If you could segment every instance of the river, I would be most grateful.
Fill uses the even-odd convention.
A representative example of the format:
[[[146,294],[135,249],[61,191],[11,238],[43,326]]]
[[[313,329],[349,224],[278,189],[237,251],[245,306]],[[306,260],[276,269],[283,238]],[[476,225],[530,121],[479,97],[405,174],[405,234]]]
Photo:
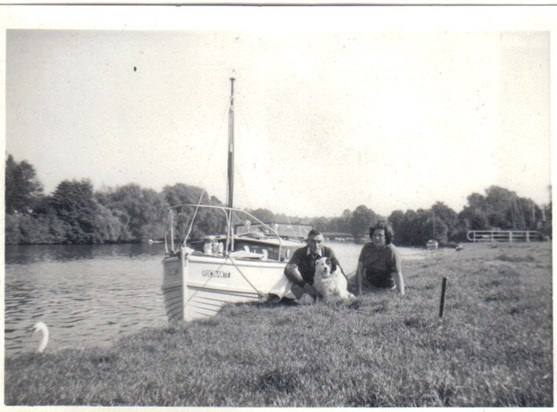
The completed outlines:
[[[168,325],[161,291],[162,267],[161,261],[164,255],[164,244],[128,244],[124,245],[92,245],[6,246],[5,255],[5,355],[10,356],[32,351],[38,346],[39,336],[32,336],[31,327],[39,320],[49,325],[50,337],[47,351],[68,348],[108,347],[120,337],[138,332],[143,329]],[[330,242],[347,275],[355,271],[361,244]],[[404,258],[420,257],[421,251],[403,248],[399,248]]]

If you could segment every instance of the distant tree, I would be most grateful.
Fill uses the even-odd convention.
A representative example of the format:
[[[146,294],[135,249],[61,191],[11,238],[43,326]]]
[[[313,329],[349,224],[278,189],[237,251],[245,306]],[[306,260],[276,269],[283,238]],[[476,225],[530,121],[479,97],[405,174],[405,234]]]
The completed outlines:
[[[458,224],[458,214],[452,209],[442,202],[438,201],[432,207],[432,215],[435,219],[435,230],[434,239],[441,243],[445,243],[452,239],[456,232],[456,228]]]
[[[103,242],[113,243],[120,242],[125,239],[122,235],[125,229],[121,221],[118,217],[114,215],[110,209],[100,203],[98,209],[97,222],[96,227],[99,234]]]
[[[89,180],[85,179],[80,181],[72,180],[73,181],[65,180],[58,185],[49,201],[51,207],[56,214],[57,218],[64,222],[66,227],[65,238],[66,243],[103,243],[102,231],[102,227],[104,223],[100,221],[100,214],[101,210],[100,205],[94,196],[92,183]]]
[[[350,220],[351,222],[352,213],[349,209],[345,209],[342,213],[341,216],[332,218],[329,223],[329,230],[333,232],[351,233]]]
[[[421,243],[421,233],[419,222],[419,216],[417,212],[413,210],[407,210],[404,214],[404,225],[401,231],[399,226],[399,235],[398,239],[400,240],[401,244],[410,245],[417,245]]]
[[[530,199],[520,197],[514,192],[498,186],[491,186],[485,190],[487,195],[483,196],[475,193],[467,197],[468,205],[461,213],[463,218],[467,218],[467,227],[482,227],[482,229],[503,229],[501,230],[516,229],[522,230],[529,229],[536,229],[539,215],[541,220],[541,209]],[[487,219],[487,225],[484,224],[483,219],[484,215]]]
[[[368,208],[364,205],[359,205],[353,212],[350,221],[350,231],[355,238],[364,238],[368,235],[370,226],[375,225],[379,219],[379,216],[372,210]]]
[[[484,211],[480,209],[467,206],[458,214],[459,221],[463,223],[465,228],[468,230],[485,230],[490,229],[490,226],[488,218]]]
[[[482,208],[485,200],[485,198],[483,195],[476,193],[471,193],[467,198],[468,206],[472,208],[478,209]]]
[[[196,211],[195,207],[180,207],[176,209],[177,214],[175,222],[177,235],[182,239],[189,233],[189,238],[198,239],[210,234],[225,233],[226,229],[226,218],[224,213],[220,210],[214,210],[200,209]],[[215,205],[213,198],[209,198],[206,192],[201,188],[180,183],[170,186],[164,186],[162,194],[164,199],[168,205],[173,206],[184,204],[190,204],[194,205],[201,204],[210,204]],[[195,216],[195,222],[192,227],[191,223],[194,213],[198,213]],[[221,205],[219,201],[216,205]]]
[[[144,189],[136,184],[129,184],[117,188],[96,193],[97,199],[112,212],[113,216],[118,218],[119,226],[112,222],[111,226],[106,228],[108,237],[112,238],[118,233],[121,240],[137,240],[154,238],[159,239],[164,236],[164,216],[166,212],[165,202],[163,196],[150,189]]]
[[[517,228],[517,226],[523,226],[523,221],[519,215],[516,205],[517,196],[516,193],[504,188],[497,186],[490,186],[486,191],[486,195],[481,209],[487,214],[490,225],[494,228],[505,229],[510,229]]]
[[[405,230],[405,221],[406,221],[404,213],[400,210],[394,210],[388,218],[388,220],[392,227],[395,235],[396,243],[401,244],[406,244],[407,242]]]
[[[413,244],[416,245],[423,246],[431,239],[432,235],[432,231],[431,210],[419,209],[415,212],[417,212],[417,218],[415,226],[416,230],[414,234]]]
[[[249,211],[249,213],[261,221],[265,223],[273,222],[275,221],[275,217],[274,213],[267,209],[266,209],[261,208]]]
[[[48,226],[45,225],[44,219],[34,218],[28,215],[18,215],[19,220],[19,224],[20,236],[19,243],[24,244],[40,244],[49,243],[49,239]]]
[[[69,231],[70,226],[64,221],[59,218],[54,207],[52,205],[52,196],[48,195],[42,197],[36,205],[32,216],[37,223],[37,229],[44,225],[48,226],[47,234],[40,243],[45,243],[54,244],[67,242],[66,237],[66,232]],[[21,243],[25,243],[23,239]]]
[[[317,230],[324,232],[329,231],[329,219],[325,217],[317,217],[312,219],[310,224]]]
[[[19,244],[21,239],[20,238],[20,221],[19,216],[11,214],[5,214],[5,233],[4,231],[5,238],[5,244]]]
[[[390,215],[389,220],[393,226],[395,233],[395,237],[397,244],[419,246],[424,246],[428,240],[432,238],[433,234],[433,223],[431,210],[418,209],[417,211],[412,210],[408,210],[404,213],[401,211],[395,211]],[[445,242],[447,238],[447,226],[440,218],[435,218],[436,232],[439,235],[435,235]]]
[[[175,206],[181,204],[191,204],[196,205],[200,203],[206,204],[210,202],[209,196],[207,194],[204,189],[194,186],[187,185],[182,183],[178,183],[171,186],[165,186],[162,191],[162,194],[166,202],[170,206]]]
[[[520,197],[515,200],[514,207],[516,211],[517,220],[522,223],[522,228],[530,230],[536,230],[539,228],[542,217],[541,207],[538,206],[532,199]]]
[[[441,219],[436,216],[432,216],[425,221],[425,229],[424,227],[425,236],[422,241],[427,238],[424,243],[431,239],[435,240],[441,244],[447,243],[449,239],[449,226]],[[435,232],[427,233],[434,228],[435,228]]]
[[[12,155],[8,155],[6,162],[5,177],[5,199],[6,213],[10,214],[16,212],[26,214],[30,213],[42,195],[43,191],[43,187],[36,175],[34,167],[26,161],[16,162]]]

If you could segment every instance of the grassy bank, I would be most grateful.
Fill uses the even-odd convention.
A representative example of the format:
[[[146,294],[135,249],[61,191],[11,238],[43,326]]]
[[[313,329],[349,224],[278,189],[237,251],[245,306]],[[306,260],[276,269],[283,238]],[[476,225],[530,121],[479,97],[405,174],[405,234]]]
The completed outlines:
[[[39,355],[29,354],[5,360],[5,403],[9,405],[149,405],[220,406],[553,406],[551,243],[523,244],[467,245],[462,252],[445,251],[423,260],[403,262],[408,295],[365,295],[352,305],[326,305],[246,304],[225,307],[217,317],[205,321],[146,331],[119,341],[111,349],[69,350]],[[444,317],[439,319],[439,299],[443,275],[448,278]]]

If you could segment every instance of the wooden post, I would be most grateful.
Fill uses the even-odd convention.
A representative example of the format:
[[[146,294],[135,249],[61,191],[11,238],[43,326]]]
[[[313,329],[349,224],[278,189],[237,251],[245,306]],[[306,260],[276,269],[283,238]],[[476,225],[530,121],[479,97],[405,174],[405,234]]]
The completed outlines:
[[[442,282],[442,287],[440,305],[439,316],[440,318],[443,317],[444,303],[445,299],[445,295],[447,282],[447,278],[445,277],[443,277]]]

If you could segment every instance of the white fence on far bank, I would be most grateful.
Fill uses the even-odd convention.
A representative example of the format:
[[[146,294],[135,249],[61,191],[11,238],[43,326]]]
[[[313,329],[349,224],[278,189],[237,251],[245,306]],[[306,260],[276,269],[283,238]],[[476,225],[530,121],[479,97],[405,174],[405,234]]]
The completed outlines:
[[[468,232],[467,235],[468,240],[475,242],[527,242],[544,240],[544,236],[538,231],[510,230],[474,230]]]

